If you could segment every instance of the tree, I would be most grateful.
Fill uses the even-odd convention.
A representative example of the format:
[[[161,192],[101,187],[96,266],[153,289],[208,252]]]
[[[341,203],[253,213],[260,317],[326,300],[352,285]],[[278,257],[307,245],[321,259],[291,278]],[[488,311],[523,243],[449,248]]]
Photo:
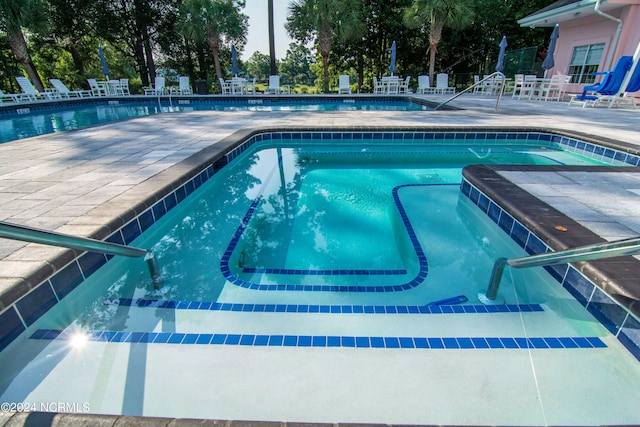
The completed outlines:
[[[270,74],[270,57],[267,55],[256,51],[248,60],[246,64],[247,68],[247,73],[252,76],[261,81],[265,81]]]
[[[445,26],[454,29],[462,29],[472,23],[475,13],[473,0],[414,0],[411,6],[405,9],[404,18],[406,24],[411,27],[416,28],[421,28],[428,24],[429,44],[428,53],[430,54],[429,61],[429,73],[430,81],[434,82],[435,59],[438,46],[442,38],[442,31]]]
[[[305,44],[315,37],[317,46],[323,62],[323,90],[326,94],[329,90],[329,57],[335,37],[341,44],[360,36],[364,31],[362,19],[362,8],[359,0],[298,0],[290,4],[286,27],[291,37]]]
[[[270,75],[274,75],[277,74],[276,60],[275,45],[275,40],[274,17],[274,7],[273,0],[268,0],[268,13],[269,35],[269,45],[270,67]]]
[[[184,35],[195,40],[206,41],[213,55],[217,78],[222,80],[223,76],[220,61],[220,50],[224,37],[230,42],[244,46],[248,25],[248,17],[240,12],[240,8],[244,7],[244,0],[185,0],[180,10],[180,20],[179,27]]]
[[[280,73],[287,79],[287,81],[293,84],[314,85],[313,78],[310,71],[310,65],[314,62],[314,58],[309,49],[305,46],[291,43],[284,59],[279,68]]]
[[[0,29],[6,32],[8,42],[16,58],[24,68],[30,80],[38,90],[44,92],[44,87],[41,79],[30,56],[25,37],[23,31],[23,27],[37,27],[43,25],[45,18],[42,13],[43,7],[39,0],[2,0],[0,3]]]

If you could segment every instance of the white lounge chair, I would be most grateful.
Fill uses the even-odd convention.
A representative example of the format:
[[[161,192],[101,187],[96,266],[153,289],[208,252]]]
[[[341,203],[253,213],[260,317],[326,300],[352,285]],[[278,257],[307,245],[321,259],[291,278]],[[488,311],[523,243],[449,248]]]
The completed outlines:
[[[1,89],[0,91],[0,103],[9,101],[10,102],[19,102],[20,100],[19,95],[15,94],[5,94]]]
[[[272,94],[289,93],[290,89],[288,85],[280,86],[280,75],[270,75],[269,78],[269,86],[265,89],[264,94]]]
[[[52,92],[39,92],[26,77],[16,77],[16,80],[23,91],[22,95],[31,100],[44,99],[53,99],[58,98],[61,96]]]
[[[69,90],[63,82],[58,79],[49,79],[51,83],[60,96],[64,98],[77,97],[83,98],[84,97],[92,97],[92,91],[88,90]]]
[[[88,82],[93,96],[105,96],[108,94],[106,85],[102,85],[97,82],[96,79],[87,79],[87,83]]]
[[[426,94],[433,93],[433,89],[430,84],[430,80],[428,75],[419,75],[418,78],[418,87],[416,91],[417,93],[422,94]]]
[[[155,87],[148,87],[144,89],[144,94],[147,95],[163,95],[167,93],[165,86],[165,78],[163,77],[155,77],[154,86]]]
[[[446,73],[439,73],[438,75],[437,73],[436,84],[436,93],[447,94],[447,93],[451,94],[455,93],[455,88],[453,87],[449,87],[448,84],[448,74]]]
[[[178,88],[174,88],[173,87],[172,92],[180,95],[192,95],[193,93],[188,76],[180,76],[179,79],[179,84]]]
[[[351,89],[348,75],[340,75],[339,78],[339,85],[338,94],[351,94]]]

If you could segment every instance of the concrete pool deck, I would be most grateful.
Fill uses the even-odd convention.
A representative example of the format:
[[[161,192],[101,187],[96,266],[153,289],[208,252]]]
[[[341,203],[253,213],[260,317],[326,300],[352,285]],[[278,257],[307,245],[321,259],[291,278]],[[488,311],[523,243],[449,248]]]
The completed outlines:
[[[296,112],[200,111],[162,114],[0,144],[0,220],[80,236],[100,236],[106,233],[110,221],[122,215],[134,205],[181,174],[179,163],[206,148],[217,144],[237,131],[265,127],[343,127],[366,126],[402,128],[419,127],[458,127],[539,128],[574,132],[640,146],[640,110],[602,109],[570,107],[565,103],[514,100],[509,97],[503,98],[499,110],[495,109],[497,98],[464,94],[449,104],[459,111],[396,111]],[[595,210],[608,225],[595,231],[608,239],[640,234],[640,182],[628,176],[617,175],[613,183],[606,178],[584,183],[591,188],[592,200],[551,197],[546,202],[568,206],[574,216],[593,219]],[[61,254],[63,249],[3,239],[0,254],[0,311],[34,285],[36,281],[56,268],[47,261]],[[624,212],[613,213],[603,210],[614,197],[610,186],[621,190],[625,197]],[[552,182],[527,187],[540,197],[557,194]],[[446,100],[448,96],[420,96],[435,102]],[[531,178],[521,174],[519,178],[526,185]],[[600,195],[594,186],[603,189]],[[574,181],[572,186],[584,185]]]

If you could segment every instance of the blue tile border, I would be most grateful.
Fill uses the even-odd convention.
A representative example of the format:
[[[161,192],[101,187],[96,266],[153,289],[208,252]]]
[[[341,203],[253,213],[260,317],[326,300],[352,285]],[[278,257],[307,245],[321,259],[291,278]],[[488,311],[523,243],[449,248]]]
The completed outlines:
[[[405,283],[393,285],[377,286],[302,284],[287,283],[283,284],[261,284],[244,280],[236,276],[231,270],[229,264],[236,247],[245,231],[249,225],[252,217],[262,199],[262,189],[251,205],[242,220],[223,255],[220,264],[220,269],[223,275],[230,283],[244,288],[261,291],[343,292],[396,292],[411,289],[422,283],[428,275],[428,261],[399,197],[398,191],[407,187],[454,186],[458,184],[407,184],[397,186],[392,189],[392,195],[394,202],[418,260],[419,270],[414,278]],[[402,275],[407,274],[405,270],[314,270],[282,269],[251,269],[247,271],[261,273],[266,272],[280,274],[284,276],[296,275],[309,276],[334,275],[373,276],[381,275],[385,276]],[[263,189],[268,185],[268,178],[263,184]],[[243,269],[244,273],[248,269]]]
[[[615,301],[578,270],[570,264],[563,264],[549,267],[545,267],[546,271],[582,305],[606,328],[640,361],[640,322],[632,316],[628,310]],[[542,240],[516,219],[506,210],[501,207],[465,178],[461,184],[461,193],[468,198],[522,248],[530,255],[553,252],[552,248],[542,242]],[[490,206],[497,206],[494,210],[483,208],[478,201],[482,198],[490,199]],[[477,198],[476,194],[481,194]]]
[[[181,201],[210,179],[221,169],[234,159],[257,143],[270,144],[294,139],[302,139],[314,142],[329,142],[333,144],[341,142],[352,143],[368,139],[385,140],[407,143],[426,143],[435,144],[454,141],[467,143],[504,141],[508,138],[521,142],[560,148],[586,155],[595,156],[596,148],[604,146],[551,132],[540,130],[480,130],[466,129],[444,130],[423,129],[413,130],[373,128],[369,129],[355,128],[335,130],[323,129],[267,129],[254,131],[245,139],[234,145],[221,157],[194,170],[189,179],[145,210],[104,240],[121,244],[132,240],[133,236],[142,233],[159,220]],[[42,286],[51,286],[55,297],[45,301],[45,306],[52,306],[78,286],[101,265],[106,261],[91,256],[85,261],[74,260],[47,279],[36,285],[30,293]],[[600,157],[607,159],[621,161],[632,166],[640,166],[640,156],[615,149],[607,148]],[[26,310],[26,305],[15,302],[3,310],[1,317],[13,309],[25,328],[24,320],[34,321],[46,311],[28,308],[32,315],[25,316],[19,311],[19,306]],[[498,224],[502,229],[522,227],[519,223],[508,224],[514,219],[499,215]],[[9,343],[15,339],[12,332],[0,330],[0,343]],[[489,206],[492,211],[492,217],[496,215],[495,207]],[[30,106],[28,108],[39,109],[46,106]],[[640,338],[636,342],[640,348]],[[25,299],[29,293],[20,298]],[[635,336],[632,332],[627,336]]]
[[[394,336],[371,336],[279,335],[204,333],[123,332],[117,331],[96,331],[82,331],[88,341],[98,342],[125,343],[199,345],[224,345],[285,347],[356,348],[413,349],[493,349],[588,349],[607,348],[606,344],[598,337],[424,337]],[[71,332],[63,330],[38,329],[29,338],[36,340],[56,340],[71,341],[78,332]]]
[[[229,303],[141,299],[120,298],[105,300],[105,305],[117,305],[125,307],[158,308],[185,310],[229,311],[238,312],[267,313],[296,313],[345,314],[452,314],[510,313],[531,312],[540,312],[544,311],[542,306],[538,304],[511,304],[487,306],[482,304],[458,305],[451,305],[446,302],[449,300],[443,300],[444,304],[438,301],[423,305],[358,305],[302,304],[279,304]]]

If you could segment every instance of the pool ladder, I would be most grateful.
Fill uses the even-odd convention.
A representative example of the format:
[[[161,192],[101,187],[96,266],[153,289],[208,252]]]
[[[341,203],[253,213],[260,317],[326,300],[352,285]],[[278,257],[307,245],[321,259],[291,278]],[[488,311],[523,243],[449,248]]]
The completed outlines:
[[[497,71],[489,75],[483,79],[472,85],[436,106],[433,110],[438,110],[438,109],[456,98],[466,92],[467,92],[476,87],[483,84],[485,82],[496,77],[501,77],[501,84],[495,109],[498,110],[503,94],[505,86],[506,80],[506,76],[501,72]]]
[[[10,239],[55,246],[84,251],[95,252],[110,255],[117,255],[131,257],[143,257],[148,267],[155,289],[160,289],[162,282],[159,267],[152,251],[140,248],[102,241],[89,238],[69,235],[0,221],[0,237]]]
[[[478,297],[483,304],[501,304],[497,297],[499,286],[505,266],[508,265],[514,268],[521,268],[541,266],[546,266],[571,262],[584,261],[640,254],[640,237],[636,237],[609,242],[605,242],[578,247],[562,251],[545,253],[517,258],[498,258],[494,264],[488,288],[486,293],[479,293]]]

